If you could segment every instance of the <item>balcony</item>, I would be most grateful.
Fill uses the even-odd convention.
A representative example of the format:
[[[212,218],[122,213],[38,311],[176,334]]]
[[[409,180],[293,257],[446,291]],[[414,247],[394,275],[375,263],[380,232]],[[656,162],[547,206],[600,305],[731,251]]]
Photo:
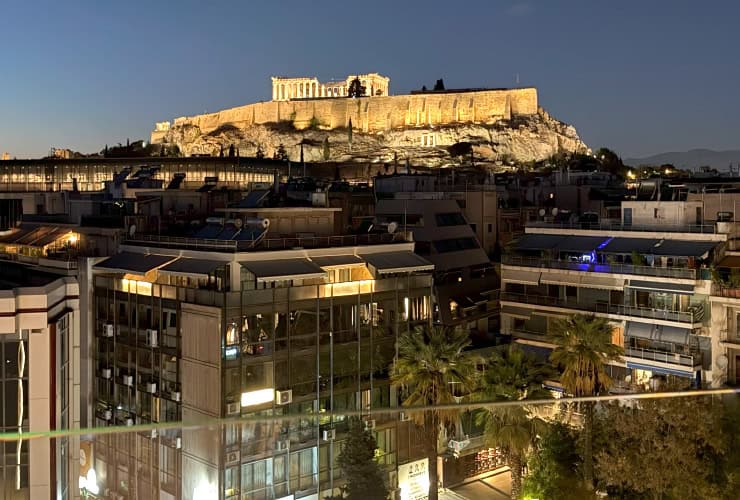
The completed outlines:
[[[712,294],[718,296],[728,298],[740,299],[740,288],[724,287],[726,286],[717,285],[713,287]]]
[[[512,302],[578,310],[593,313],[609,314],[630,317],[636,317],[675,322],[693,324],[700,323],[704,315],[703,307],[688,311],[671,311],[619,304],[611,304],[606,302],[584,303],[574,299],[563,299],[555,297],[525,294],[510,292],[501,292],[501,302]]]
[[[502,264],[506,265],[537,268],[542,269],[559,269],[583,272],[605,273],[612,274],[623,274],[693,280],[697,279],[697,271],[693,269],[670,267],[639,266],[626,264],[608,264],[584,263],[556,260],[550,260],[512,255],[502,255]],[[740,289],[737,296],[740,297]]]
[[[625,357],[651,362],[657,362],[666,364],[677,365],[695,370],[701,369],[702,360],[701,355],[693,355],[660,351],[651,349],[632,347],[625,347]]]

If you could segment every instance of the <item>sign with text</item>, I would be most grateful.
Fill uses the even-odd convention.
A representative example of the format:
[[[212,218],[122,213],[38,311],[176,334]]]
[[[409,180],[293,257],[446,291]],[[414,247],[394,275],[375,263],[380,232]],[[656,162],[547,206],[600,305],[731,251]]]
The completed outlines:
[[[398,472],[398,483],[401,495],[401,500],[428,500],[429,484],[428,458],[424,458],[407,464],[399,465]]]

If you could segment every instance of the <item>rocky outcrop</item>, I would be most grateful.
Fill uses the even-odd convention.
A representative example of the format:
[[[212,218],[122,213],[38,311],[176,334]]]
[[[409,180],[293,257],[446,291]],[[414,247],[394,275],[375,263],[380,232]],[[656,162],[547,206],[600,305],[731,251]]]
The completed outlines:
[[[436,167],[460,163],[458,159],[451,157],[447,147],[457,143],[466,142],[472,144],[476,160],[494,165],[515,162],[539,161],[560,153],[590,153],[589,149],[580,139],[574,127],[554,119],[542,109],[535,115],[514,116],[511,120],[501,120],[491,124],[460,123],[441,126],[407,127],[372,133],[365,133],[353,128],[352,133],[346,127],[325,130],[320,124],[298,131],[290,121],[241,127],[225,124],[207,133],[202,133],[198,126],[191,123],[176,124],[164,134],[163,143],[177,145],[182,153],[188,156],[197,154],[218,155],[222,148],[226,150],[233,144],[241,156],[255,156],[259,151],[267,157],[273,157],[282,145],[291,160],[299,161],[302,144],[304,160],[309,162],[336,161],[388,162],[396,158],[403,161],[408,157],[413,163]]]

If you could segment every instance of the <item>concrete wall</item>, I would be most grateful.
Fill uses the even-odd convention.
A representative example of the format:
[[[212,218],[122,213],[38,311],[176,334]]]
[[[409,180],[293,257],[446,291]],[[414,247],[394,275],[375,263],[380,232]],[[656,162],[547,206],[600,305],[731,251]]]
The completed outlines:
[[[490,90],[450,93],[406,95],[351,99],[345,98],[261,102],[196,116],[175,118],[173,127],[197,126],[201,133],[208,133],[226,124],[242,128],[266,123],[286,121],[292,122],[296,128],[302,129],[317,121],[319,127],[330,129],[348,126],[351,119],[353,127],[369,133],[412,126],[442,125],[459,122],[464,123],[492,123],[502,119],[508,119],[513,115],[532,115],[538,112],[537,90],[533,88]],[[163,142],[163,131],[154,131],[151,136],[151,143]]]
[[[632,224],[637,226],[642,225],[653,225],[657,224],[676,225],[694,225],[703,223],[702,201],[673,202],[671,201],[648,201],[644,202],[636,201],[622,201],[622,219],[624,222],[624,217],[625,209],[632,209]],[[697,221],[697,209],[701,209],[700,216]]]

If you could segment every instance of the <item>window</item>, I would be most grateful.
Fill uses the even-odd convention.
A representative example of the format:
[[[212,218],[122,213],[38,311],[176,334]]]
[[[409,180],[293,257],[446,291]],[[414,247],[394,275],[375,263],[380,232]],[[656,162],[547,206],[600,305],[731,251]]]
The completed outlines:
[[[465,225],[466,223],[464,216],[459,212],[453,212],[449,213],[441,213],[435,214],[435,217],[437,226],[452,226]],[[462,199],[457,201],[463,201]]]
[[[493,224],[487,224],[487,231],[488,233],[492,233],[493,231]]]
[[[479,248],[475,238],[470,237],[468,238],[464,238],[450,239],[434,241],[433,243],[437,253],[444,253],[467,250]]]

